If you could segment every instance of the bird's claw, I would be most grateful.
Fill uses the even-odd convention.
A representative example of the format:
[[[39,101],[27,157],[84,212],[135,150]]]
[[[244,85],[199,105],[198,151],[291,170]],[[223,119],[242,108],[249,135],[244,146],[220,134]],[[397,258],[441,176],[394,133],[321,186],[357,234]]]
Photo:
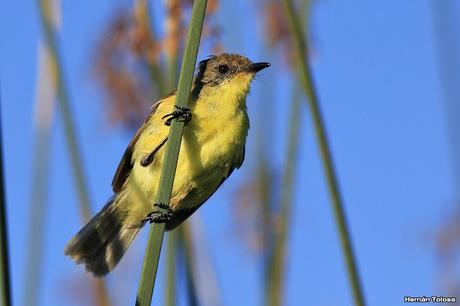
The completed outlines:
[[[152,206],[157,207],[161,209],[163,209],[170,213],[172,213],[172,210],[169,205],[162,203],[156,203]]]
[[[173,112],[166,115],[161,118],[163,119],[167,118],[166,122],[165,120],[165,125],[170,126],[173,119],[174,120],[175,119],[180,122],[184,122],[185,126],[192,118],[192,114],[189,108],[175,105],[174,107],[175,109]]]
[[[147,222],[152,223],[165,223],[172,219],[174,215],[171,208],[167,205],[162,203],[157,203],[153,205],[158,208],[166,210],[165,212],[159,211],[154,211],[148,214],[147,217],[142,220],[143,223]]]

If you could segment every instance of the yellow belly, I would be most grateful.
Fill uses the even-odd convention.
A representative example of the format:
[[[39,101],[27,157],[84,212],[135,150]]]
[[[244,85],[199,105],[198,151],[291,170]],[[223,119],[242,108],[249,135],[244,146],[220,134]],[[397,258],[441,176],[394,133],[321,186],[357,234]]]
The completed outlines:
[[[174,211],[195,207],[202,204],[206,199],[214,193],[231,168],[237,167],[241,164],[244,153],[244,147],[249,126],[249,122],[246,110],[246,97],[252,76],[247,74],[241,74],[217,88],[210,86],[202,89],[197,100],[191,102],[192,119],[184,129],[182,141],[173,187],[170,205]],[[142,220],[152,209],[152,204],[157,195],[157,191],[166,145],[157,152],[152,163],[146,167],[141,166],[139,161],[153,150],[168,134],[169,128],[165,126],[163,116],[171,112],[175,99],[173,95],[161,101],[136,143],[132,157],[133,167],[121,195],[129,206],[127,212],[135,220]]]
[[[201,204],[215,192],[221,182],[228,174],[229,169],[241,160],[249,125],[245,108],[232,112],[230,117],[217,116],[211,112],[206,105],[197,105],[191,108],[193,115],[192,121],[185,127],[174,181],[170,205],[173,211],[191,208]],[[140,146],[145,146],[145,150],[138,149],[139,154],[128,179],[129,190],[130,214],[136,214],[138,219],[144,218],[152,209],[152,204],[156,197],[166,145],[156,154],[153,162],[145,168],[139,162],[141,154],[146,154],[156,146],[145,139],[144,143],[140,142]]]

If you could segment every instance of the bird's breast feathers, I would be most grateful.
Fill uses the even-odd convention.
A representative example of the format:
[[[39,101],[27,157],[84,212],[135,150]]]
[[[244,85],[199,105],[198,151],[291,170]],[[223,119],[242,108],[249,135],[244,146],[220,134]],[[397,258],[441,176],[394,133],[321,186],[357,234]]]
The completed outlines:
[[[228,101],[236,96],[224,95],[212,97],[207,96],[204,100],[200,98],[194,101],[190,106],[192,114],[192,120],[185,126],[179,156],[173,188],[173,198],[171,202],[172,207],[178,204],[182,207],[195,205],[213,193],[220,184],[229,174],[231,170],[240,166],[244,157],[244,148],[249,126],[249,119],[246,111],[245,94],[238,96],[238,100]],[[138,186],[147,193],[146,197],[154,196],[158,185],[166,145],[159,150],[151,164],[147,167],[143,167],[139,162],[144,156],[153,150],[168,133],[168,129],[160,118],[172,110],[174,97],[168,101],[164,100],[158,107],[155,113],[150,120],[157,121],[145,128],[136,145],[133,157],[133,171],[130,178]],[[193,190],[203,190],[196,199],[190,199],[183,203],[178,203]]]

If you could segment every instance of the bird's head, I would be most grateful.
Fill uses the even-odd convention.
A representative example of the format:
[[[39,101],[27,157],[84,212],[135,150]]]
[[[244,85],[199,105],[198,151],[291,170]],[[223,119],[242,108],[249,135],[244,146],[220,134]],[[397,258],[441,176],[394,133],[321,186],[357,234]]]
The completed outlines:
[[[266,62],[262,62],[254,63],[245,57],[240,55],[225,53],[217,56],[212,56],[200,62],[198,68],[198,72],[195,78],[193,91],[197,96],[203,93],[207,95],[213,92],[218,92],[221,94],[228,95],[232,94],[245,96],[249,90],[250,84],[255,75],[261,70],[270,66],[270,64]]]

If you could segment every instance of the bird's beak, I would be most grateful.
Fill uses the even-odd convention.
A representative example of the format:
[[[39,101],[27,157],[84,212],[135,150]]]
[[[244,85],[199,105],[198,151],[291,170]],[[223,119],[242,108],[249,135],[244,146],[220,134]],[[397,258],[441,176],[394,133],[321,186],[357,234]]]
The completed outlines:
[[[259,72],[259,71],[268,67],[272,65],[271,64],[267,62],[261,62],[259,63],[254,63],[249,66],[248,71],[255,73]]]

